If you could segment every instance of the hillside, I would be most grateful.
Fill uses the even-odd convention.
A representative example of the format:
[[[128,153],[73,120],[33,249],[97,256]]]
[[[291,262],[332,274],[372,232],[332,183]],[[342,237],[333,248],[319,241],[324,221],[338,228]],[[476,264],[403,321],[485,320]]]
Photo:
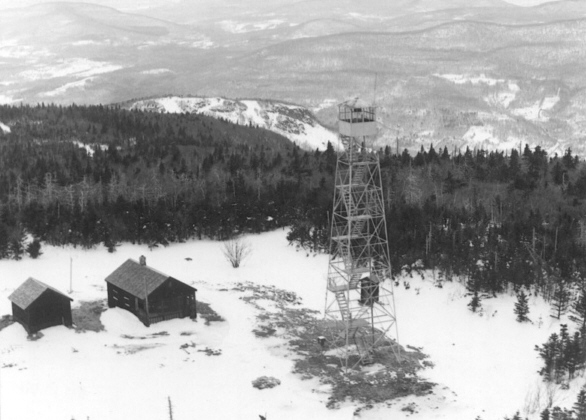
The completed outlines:
[[[191,113],[202,114],[226,120],[238,125],[248,125],[267,129],[283,136],[305,149],[312,150],[319,149],[324,151],[328,143],[337,144],[337,134],[320,125],[309,111],[303,107],[262,100],[232,100],[220,98],[170,97],[140,100],[124,104],[125,108],[132,110],[153,111],[164,113]]]

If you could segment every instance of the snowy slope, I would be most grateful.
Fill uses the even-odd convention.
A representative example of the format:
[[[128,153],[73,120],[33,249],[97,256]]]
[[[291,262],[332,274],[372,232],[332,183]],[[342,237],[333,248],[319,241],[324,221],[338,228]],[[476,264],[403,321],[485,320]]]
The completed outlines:
[[[43,330],[44,337],[36,341],[27,341],[24,329],[16,323],[0,331],[0,418],[13,420],[44,419],[130,419],[157,420],[168,418],[167,398],[171,397],[174,419],[258,419],[258,415],[267,413],[267,419],[297,419],[351,420],[356,406],[348,401],[338,410],[326,409],[327,387],[314,380],[305,381],[291,373],[293,358],[280,337],[258,338],[251,332],[255,327],[259,310],[241,300],[251,291],[233,290],[236,283],[246,281],[292,290],[300,296],[304,307],[323,310],[328,259],[326,255],[308,256],[287,244],[285,230],[246,237],[253,252],[239,269],[234,269],[225,261],[219,243],[205,240],[173,245],[151,251],[145,246],[124,244],[112,255],[103,248],[87,251],[78,249],[45,247],[39,260],[0,261],[0,315],[11,312],[7,296],[31,275],[63,291],[69,290],[70,257],[73,262],[73,297],[76,302],[105,298],[105,277],[126,259],[146,255],[148,264],[196,287],[198,300],[210,303],[227,321],[206,326],[202,321],[172,320],[146,328],[131,314],[119,309],[109,309],[101,316],[107,331],[77,333],[62,326]],[[539,361],[533,347],[542,344],[560,325],[550,319],[547,305],[540,299],[530,298],[530,317],[535,324],[518,324],[513,315],[514,297],[509,295],[483,301],[483,317],[472,313],[465,307],[469,299],[460,283],[445,283],[443,288],[434,287],[429,278],[409,278],[410,288],[396,287],[396,298],[400,343],[421,346],[435,367],[423,371],[422,375],[437,384],[432,395],[404,398],[360,412],[360,418],[368,420],[442,419],[467,420],[477,418],[499,420],[518,411],[534,420],[545,403],[545,391],[538,375]],[[568,391],[555,390],[555,404],[568,407],[574,402],[577,389],[585,379],[579,377]],[[274,389],[259,391],[250,385],[260,375],[276,376],[282,384]],[[216,357],[197,350],[207,349],[222,351]],[[413,403],[417,414],[403,410]],[[542,399],[534,402],[539,389]],[[275,310],[268,303],[265,310]],[[152,335],[163,331],[169,335]],[[179,348],[194,343],[195,347]],[[126,338],[122,335],[145,338]]]
[[[150,110],[159,112],[178,113],[186,112],[203,114],[217,118],[222,118],[243,125],[252,125],[268,129],[286,137],[300,146],[310,150],[320,149],[324,150],[328,141],[337,144],[337,135],[319,124],[308,110],[300,106],[286,104],[272,101],[256,100],[233,100],[220,98],[181,97],[174,96],[136,101],[130,105],[130,109]]]
[[[4,133],[10,133],[11,131],[10,127],[9,127],[5,124],[1,122],[0,123],[0,131],[2,131]]]

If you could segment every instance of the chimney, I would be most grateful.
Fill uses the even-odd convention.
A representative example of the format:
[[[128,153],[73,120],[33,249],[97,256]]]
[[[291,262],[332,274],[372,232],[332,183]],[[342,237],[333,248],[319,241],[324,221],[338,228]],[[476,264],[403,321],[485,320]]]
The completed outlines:
[[[146,266],[146,257],[141,255],[139,258],[139,261],[140,265],[145,266]]]

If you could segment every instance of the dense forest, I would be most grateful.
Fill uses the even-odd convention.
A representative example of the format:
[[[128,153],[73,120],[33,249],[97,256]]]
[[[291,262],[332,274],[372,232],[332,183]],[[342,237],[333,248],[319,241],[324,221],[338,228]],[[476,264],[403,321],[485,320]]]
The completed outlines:
[[[129,111],[102,106],[74,107],[41,106],[0,107],[0,121],[10,126],[10,133],[0,135],[0,257],[17,257],[21,255],[25,233],[53,245],[71,244],[90,248],[101,243],[112,249],[121,241],[147,243],[152,246],[199,237],[224,239],[242,232],[258,232],[292,223],[292,218],[298,217],[310,195],[319,196],[317,190],[320,186],[319,171],[326,167],[326,155],[304,153],[285,138],[263,129],[240,126],[199,115],[166,115]],[[330,171],[335,163],[333,149],[329,151]]]

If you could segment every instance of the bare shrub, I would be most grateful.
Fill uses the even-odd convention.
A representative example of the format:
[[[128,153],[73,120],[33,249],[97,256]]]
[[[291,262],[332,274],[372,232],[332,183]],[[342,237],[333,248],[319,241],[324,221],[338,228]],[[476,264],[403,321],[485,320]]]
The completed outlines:
[[[226,258],[231,264],[233,268],[238,268],[246,257],[250,255],[252,249],[249,243],[244,241],[240,238],[224,241],[222,249],[223,253]]]
[[[254,387],[260,390],[270,388],[272,388],[281,384],[281,381],[274,377],[262,376],[252,381],[253,388]]]

